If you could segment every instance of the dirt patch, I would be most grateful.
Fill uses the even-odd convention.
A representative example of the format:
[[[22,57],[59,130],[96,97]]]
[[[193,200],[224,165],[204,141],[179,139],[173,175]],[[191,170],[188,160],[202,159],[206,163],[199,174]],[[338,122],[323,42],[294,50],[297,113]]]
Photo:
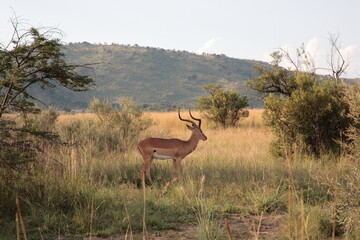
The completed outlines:
[[[262,238],[271,239],[278,232],[280,223],[284,216],[285,215],[269,215],[267,216],[252,216],[246,217],[230,216],[228,219],[228,224],[231,235],[233,239],[251,239]]]
[[[231,235],[232,239],[236,240],[241,239],[270,239],[274,238],[279,229],[280,222],[284,217],[284,215],[253,216],[245,217],[241,217],[234,215],[232,215],[224,219],[223,228],[226,235]],[[148,233],[148,239],[153,240],[193,240],[197,239],[197,231],[196,226],[189,224],[178,224],[178,228],[181,230],[167,230],[155,233]],[[92,237],[91,240],[139,240],[143,239],[143,235],[140,233],[135,234],[118,234],[111,237],[107,238]],[[90,240],[90,238],[85,238],[86,240]]]

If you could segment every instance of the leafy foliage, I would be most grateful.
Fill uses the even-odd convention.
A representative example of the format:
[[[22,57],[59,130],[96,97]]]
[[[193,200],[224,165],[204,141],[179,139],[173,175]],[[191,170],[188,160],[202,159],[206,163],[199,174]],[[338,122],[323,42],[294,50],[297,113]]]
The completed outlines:
[[[357,83],[359,84],[353,86],[349,86],[346,93],[346,100],[349,105],[349,115],[348,115],[353,121],[352,123],[347,130],[346,134],[349,138],[351,140],[349,144],[348,145],[348,149],[350,150],[351,156],[355,159],[360,160],[360,83]]]
[[[61,50],[61,45],[58,39],[52,39],[45,34],[41,34],[37,29],[31,28],[23,33],[19,33],[19,31],[16,27],[15,32],[17,37],[13,38],[9,46],[0,48],[0,117],[7,110],[32,112],[36,109],[34,104],[31,100],[36,98],[28,92],[29,87],[35,84],[42,89],[47,88],[53,88],[59,85],[63,86],[73,91],[86,91],[93,82],[93,80],[87,76],[80,75],[75,71],[76,65],[70,65],[65,61],[64,56]]]
[[[0,117],[0,173],[6,173],[5,176],[7,180],[12,180],[27,176],[30,173],[34,166],[39,167],[41,163],[44,146],[59,143],[57,134],[52,132],[54,125],[58,115],[56,111],[52,109],[49,109],[38,114],[18,116],[16,120],[14,115],[7,117]]]
[[[269,95],[265,102],[265,109],[264,116],[266,124],[272,128],[279,138],[278,141],[285,143],[289,146],[296,144],[301,149],[309,153],[319,154],[323,151],[334,150],[338,149],[338,141],[345,139],[344,132],[351,120],[347,117],[347,105],[344,101],[344,88],[329,81],[324,81],[316,82],[314,76],[310,76],[304,73],[300,73],[295,76],[298,87],[289,98],[273,94]]]
[[[344,134],[351,121],[348,115],[348,105],[344,99],[345,93],[345,87],[332,78],[320,78],[310,72],[287,70],[279,66],[282,56],[278,54],[273,54],[274,59],[271,69],[257,68],[261,75],[249,81],[249,87],[255,90],[266,97],[264,117],[266,125],[270,126],[277,136],[276,142],[274,146],[278,153],[283,153],[296,146],[300,151],[304,151],[308,153],[318,155],[322,152],[335,151],[339,149],[339,142],[346,139]]]
[[[20,173],[24,173],[26,169],[27,164],[34,161],[36,156],[36,149],[30,141],[24,136],[23,132],[19,129],[14,128],[15,124],[13,121],[4,120],[0,118],[0,173],[5,175],[9,179],[17,178]]]
[[[95,98],[89,103],[89,109],[97,115],[100,119],[105,127],[112,130],[116,134],[118,139],[119,139],[121,148],[124,150],[134,146],[138,139],[141,133],[149,127],[152,123],[150,118],[143,117],[143,113],[140,107],[132,102],[130,98],[119,98],[119,105],[120,109],[118,109],[107,102],[101,102],[99,99]]]
[[[297,88],[297,84],[294,77],[294,73],[285,69],[286,68],[279,67],[280,61],[281,63],[282,56],[279,52],[275,52],[271,55],[273,59],[270,69],[266,67],[262,66],[255,66],[255,70],[259,73],[259,76],[251,79],[247,84],[249,88],[254,90],[258,92],[262,97],[267,97],[270,93],[281,94],[287,96],[291,96],[291,93]]]
[[[7,45],[0,44],[0,152],[0,171],[10,172],[20,172],[27,168],[29,162],[33,162],[38,152],[41,152],[39,139],[55,139],[56,136],[50,132],[50,124],[46,130],[41,124],[36,127],[28,116],[29,113],[39,113],[39,109],[35,105],[36,97],[29,92],[30,87],[35,86],[40,89],[51,88],[61,85],[73,91],[86,91],[92,85],[93,81],[90,77],[78,74],[75,69],[81,65],[69,65],[65,60],[61,47],[60,40],[52,36],[56,32],[48,31],[42,34],[37,28],[23,29],[19,25],[17,19],[12,20],[13,28],[13,33],[12,38]],[[13,113],[16,112],[21,112],[23,117],[21,122],[16,123],[13,119],[4,116],[5,113]],[[47,122],[56,120],[56,115],[55,118],[49,118]]]
[[[200,97],[198,100],[198,107],[203,113],[206,118],[210,120],[223,127],[235,126],[242,116],[243,117],[248,116],[248,111],[243,109],[248,106],[247,96],[240,96],[239,93],[229,90],[223,90],[221,86],[216,84],[204,85],[205,92],[206,90],[210,96],[208,97]]]

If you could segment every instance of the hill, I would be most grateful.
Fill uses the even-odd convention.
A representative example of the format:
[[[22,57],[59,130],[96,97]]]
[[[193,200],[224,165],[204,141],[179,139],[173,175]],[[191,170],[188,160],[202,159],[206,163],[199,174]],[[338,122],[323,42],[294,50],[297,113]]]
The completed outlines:
[[[109,45],[97,45],[84,42],[64,45],[64,53],[69,63],[78,64],[102,62],[90,69],[82,69],[80,73],[88,74],[94,78],[96,85],[91,91],[84,93],[75,93],[60,87],[54,90],[48,90],[40,92],[34,89],[37,98],[49,105],[70,109],[79,109],[86,108],[90,100],[94,97],[115,102],[118,97],[129,96],[133,98],[135,102],[142,104],[146,107],[153,109],[173,108],[175,106],[194,106],[197,97],[206,94],[201,86],[212,83],[218,83],[226,88],[235,90],[249,97],[251,106],[256,107],[260,105],[252,94],[245,91],[246,80],[256,75],[253,65],[267,65],[264,62],[231,58],[224,55],[199,55],[183,51],[167,50],[155,48],[113,44]]]

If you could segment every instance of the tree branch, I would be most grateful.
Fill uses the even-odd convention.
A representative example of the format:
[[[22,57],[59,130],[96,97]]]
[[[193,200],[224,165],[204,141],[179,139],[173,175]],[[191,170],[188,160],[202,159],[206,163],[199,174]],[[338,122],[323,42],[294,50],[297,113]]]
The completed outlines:
[[[0,110],[0,118],[4,112],[6,108],[6,105],[5,105],[10,95],[10,93],[13,87],[13,85],[14,84],[10,83],[10,86],[9,86],[7,91],[2,102]]]
[[[331,58],[330,62],[330,66],[332,71],[333,76],[337,82],[340,80],[341,76],[346,70],[348,66],[345,61],[341,52],[339,48],[339,45],[338,40],[339,36],[337,35],[330,35],[330,38],[329,38],[331,45],[331,54],[330,58]],[[337,60],[337,63],[334,62]]]
[[[4,110],[10,106],[10,105],[20,94],[24,92],[26,88],[27,88],[36,82],[36,80],[32,80],[34,81],[30,82],[18,91],[6,104],[3,109]]]

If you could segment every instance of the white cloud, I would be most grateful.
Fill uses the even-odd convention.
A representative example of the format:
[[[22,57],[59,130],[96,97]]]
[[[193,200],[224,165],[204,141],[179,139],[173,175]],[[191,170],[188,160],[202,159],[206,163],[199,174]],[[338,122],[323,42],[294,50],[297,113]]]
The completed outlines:
[[[351,58],[358,53],[359,53],[358,48],[358,46],[356,45],[350,45],[344,48],[340,49],[340,51],[344,56],[345,59],[349,59]]]
[[[348,67],[346,70],[346,77],[354,77],[359,78],[360,76],[360,64],[359,66],[360,60],[360,53],[358,45],[349,45],[344,48],[341,48],[340,51],[345,61],[348,65]]]
[[[320,47],[320,42],[318,38],[316,37],[315,37],[311,39],[306,43],[305,48],[306,53],[311,57],[315,59],[319,53],[321,56]]]
[[[325,42],[321,43],[319,38],[318,37],[314,37],[307,42],[304,47],[305,51],[311,62],[316,69],[316,73],[321,74],[329,74],[328,67],[328,60],[329,50],[325,49],[324,46],[326,47],[330,46],[328,42]]]
[[[224,40],[221,38],[216,38],[214,37],[204,43],[197,51],[198,54],[207,53],[215,53],[219,54],[223,53]]]
[[[263,54],[261,59],[259,60],[269,63],[273,60],[272,59],[270,55],[272,53],[267,52]]]

